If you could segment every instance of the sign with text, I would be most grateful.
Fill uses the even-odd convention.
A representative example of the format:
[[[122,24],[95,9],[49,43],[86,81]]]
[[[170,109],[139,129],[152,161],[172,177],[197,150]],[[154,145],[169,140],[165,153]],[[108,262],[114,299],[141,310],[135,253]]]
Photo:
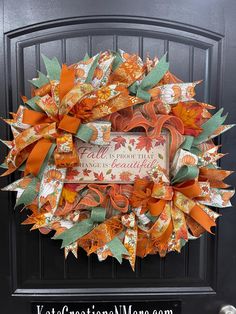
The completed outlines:
[[[96,302],[82,303],[74,302],[61,302],[57,303],[37,302],[32,303],[32,314],[181,314],[181,301],[166,300],[161,301],[125,302],[124,303],[114,302]]]
[[[146,133],[134,133],[112,132],[109,144],[104,146],[99,146],[77,140],[76,144],[77,150],[80,160],[80,166],[73,168],[67,172],[66,182],[73,183],[81,182],[82,183],[132,183],[137,178],[143,178],[149,175],[148,173],[154,166],[159,165],[168,172],[169,156],[169,139],[167,131],[157,138],[151,139],[144,134]]]

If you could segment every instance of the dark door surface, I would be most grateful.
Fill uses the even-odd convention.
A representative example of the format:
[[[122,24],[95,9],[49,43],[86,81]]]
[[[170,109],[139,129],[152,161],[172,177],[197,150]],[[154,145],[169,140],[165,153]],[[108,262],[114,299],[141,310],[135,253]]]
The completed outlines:
[[[93,0],[43,0],[39,1],[33,0],[1,0],[0,86],[0,93],[1,100],[0,115],[6,117],[8,111],[15,111],[20,101],[20,95],[31,95],[28,80],[35,76],[37,69],[44,70],[40,55],[55,56],[62,62],[72,63],[82,58],[86,52],[92,55],[102,50],[120,48],[129,52],[135,52],[143,56],[147,54],[162,56],[167,50],[171,71],[184,81],[205,80],[198,89],[198,99],[224,108],[229,112],[228,123],[236,122],[236,91],[235,84],[236,62],[236,1],[230,0],[168,0],[164,1],[158,0],[119,0],[113,1]],[[19,211],[14,211],[14,196],[2,191],[1,196],[0,244],[1,248],[0,269],[0,314],[31,314],[30,301],[64,301],[68,300],[81,301],[110,300],[115,301],[134,300],[181,300],[183,314],[217,314],[222,305],[229,304],[236,306],[236,212],[234,207],[220,211],[223,215],[218,222],[215,236],[207,235],[196,241],[192,241],[183,249],[181,254],[171,253],[165,258],[150,256],[138,262],[134,273],[127,263],[120,265],[110,259],[101,263],[93,256],[87,258],[84,252],[79,251],[78,262],[72,255],[65,261],[59,242],[50,240],[50,236],[41,236],[37,231],[29,233],[29,227],[19,225],[23,218]],[[223,151],[231,153],[222,160],[223,169],[233,169],[235,161],[236,137],[236,129],[222,136]],[[0,129],[1,138],[10,137],[9,132],[2,122]],[[8,179],[3,178],[0,183],[2,187],[8,183]],[[1,149],[2,160],[6,152],[2,144]],[[235,185],[233,175],[228,183]]]

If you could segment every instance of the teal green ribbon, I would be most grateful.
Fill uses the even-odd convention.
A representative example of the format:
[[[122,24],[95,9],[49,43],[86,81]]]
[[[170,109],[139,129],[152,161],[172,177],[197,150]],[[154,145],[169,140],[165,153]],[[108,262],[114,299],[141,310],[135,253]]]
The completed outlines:
[[[46,75],[39,71],[37,71],[38,73],[38,78],[31,80],[29,80],[30,83],[36,87],[39,88],[48,83],[49,81],[49,80]]]
[[[115,55],[115,57],[112,64],[112,71],[115,71],[120,65],[121,63],[122,65],[123,61],[121,54],[118,52],[112,51],[113,55],[114,57]]]
[[[202,130],[198,137],[194,138],[193,143],[194,146],[198,145],[208,140],[209,136],[213,134],[217,129],[217,128],[223,124],[227,116],[227,114],[223,116],[222,117],[223,109],[222,107],[218,112],[217,112],[208,120],[201,126]]]
[[[35,177],[33,177],[33,178],[26,188],[25,189],[21,195],[17,200],[15,206],[15,208],[20,205],[26,205],[24,206],[31,204],[36,197],[37,197],[38,193],[37,188],[36,188],[38,183],[40,182],[39,178]]]
[[[199,169],[197,166],[193,166],[183,165],[179,170],[172,180],[171,179],[171,184],[175,184],[180,183],[182,182],[191,180],[197,178],[199,174]]]
[[[189,151],[194,154],[198,156],[201,151],[197,146],[202,143],[208,140],[210,136],[211,135],[216,131],[219,126],[223,124],[227,116],[227,115],[222,116],[223,108],[222,108],[201,126],[201,127],[203,131],[196,137],[191,136],[187,136],[186,135],[185,140],[181,146],[182,149]],[[178,172],[171,181],[172,184],[180,183],[186,181],[191,180],[199,176],[199,167],[197,166],[191,166],[183,165]]]
[[[92,81],[94,74],[94,72],[98,64],[98,63],[100,56],[100,52],[95,58],[88,72],[87,79],[86,77],[85,83],[90,83]]]
[[[147,102],[151,100],[151,96],[147,91],[155,86],[163,77],[168,70],[169,68],[169,64],[166,60],[166,53],[160,60],[157,64],[148,74],[142,81],[137,90],[136,96],[143,99]],[[136,87],[134,86],[133,85],[132,89]]]
[[[202,130],[202,132],[197,137],[189,136],[185,136],[185,140],[181,146],[181,148],[187,150],[191,152],[194,150],[196,152],[200,152],[200,151],[197,146],[198,145],[208,140],[211,135],[217,130],[217,128],[223,124],[227,116],[227,114],[223,116],[222,117],[223,108],[217,112],[208,120],[201,126]]]
[[[54,57],[51,59],[50,59],[46,56],[42,54],[42,56],[46,69],[48,78],[51,80],[60,80],[61,68],[60,64],[57,58],[55,57]]]
[[[33,111],[44,112],[37,104],[37,103],[40,99],[40,97],[38,96],[36,96],[32,98],[27,100],[25,103],[29,108],[35,110]]]
[[[189,151],[191,150],[193,144],[194,138],[193,136],[185,136],[185,139],[181,146],[182,149]]]
[[[20,205],[22,205],[26,206],[32,203],[37,196],[38,194],[37,188],[37,184],[41,181],[44,173],[44,171],[55,149],[56,145],[57,144],[53,143],[52,144],[48,152],[40,169],[39,173],[37,177],[33,177],[31,181],[25,189],[21,195],[17,200],[15,206],[16,207]],[[25,164],[24,164],[17,170],[24,171],[25,167]]]
[[[107,243],[107,245],[114,257],[115,257],[121,265],[122,262],[122,255],[128,255],[129,257],[129,253],[121,241],[118,237],[115,237],[114,239]]]
[[[75,224],[72,228],[66,230],[62,233],[55,237],[53,237],[53,239],[58,240],[63,240],[61,248],[62,247],[63,248],[69,245],[82,237],[87,234],[94,228],[94,224],[97,222],[101,222],[105,220],[106,210],[101,207],[91,208],[91,217]]]
[[[128,88],[131,93],[136,94],[137,94],[138,88],[139,86],[137,82],[135,81],[132,85],[128,86],[130,87]]]
[[[75,133],[75,137],[79,138],[80,139],[85,142],[89,142],[89,141],[91,138],[93,134],[93,130],[91,128],[84,124],[81,124],[76,134]]]
[[[198,166],[193,166],[183,165],[179,170],[176,175],[172,178],[171,183],[171,184],[175,184],[194,179],[197,177],[198,177],[199,171]],[[185,140],[182,144],[181,147],[182,149],[190,152],[196,155],[198,155],[198,151],[199,153],[200,151],[197,147],[193,147],[194,136],[185,136]]]
[[[2,163],[1,165],[0,163],[0,168],[4,169],[8,169],[8,167],[6,163]],[[25,163],[24,163],[16,170],[23,171],[25,170]]]
[[[90,59],[90,57],[86,51],[85,57],[84,55],[83,61],[86,61]]]

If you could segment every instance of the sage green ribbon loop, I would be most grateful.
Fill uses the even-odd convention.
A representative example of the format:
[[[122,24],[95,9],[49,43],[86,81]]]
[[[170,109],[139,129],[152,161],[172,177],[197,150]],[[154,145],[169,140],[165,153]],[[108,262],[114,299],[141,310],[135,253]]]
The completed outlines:
[[[66,230],[57,236],[53,237],[53,239],[58,240],[63,240],[61,248],[63,248],[71,244],[90,232],[94,227],[94,223],[99,222],[101,222],[105,220],[106,210],[107,209],[99,207],[97,208],[93,208],[91,212],[91,217],[75,224],[74,226],[69,229]]]
[[[199,168],[196,166],[191,166],[185,165],[183,166],[182,166],[175,176],[173,178],[171,181],[171,184],[175,184],[180,183],[182,182],[191,180],[197,178],[199,174]]]
[[[76,134],[75,133],[75,137],[79,138],[80,139],[85,142],[89,142],[89,141],[91,138],[93,134],[93,130],[91,128],[84,124],[81,124]]]
[[[146,102],[150,102],[151,98],[151,95],[146,91],[140,88],[138,88],[137,91],[136,95],[137,97],[142,99]]]
[[[106,214],[106,210],[104,208],[100,207],[94,207],[91,212],[91,219],[95,222],[103,222],[105,219]]]
[[[157,64],[148,74],[142,81],[137,90],[137,92],[136,96],[145,100],[146,101],[150,101],[151,97],[151,96],[147,91],[155,86],[163,77],[168,70],[169,68],[169,64],[166,60],[166,53],[160,60]]]
[[[191,150],[194,139],[194,137],[192,136],[185,136],[185,139],[181,146],[182,149],[189,151]]]
[[[192,146],[190,150],[191,153],[196,155],[197,157],[201,152],[201,150],[196,146]]]
[[[100,53],[99,53],[94,60],[92,64],[90,69],[89,69],[87,77],[85,81],[85,83],[90,83],[92,81],[94,74],[94,72],[98,64],[98,61],[100,57]]]
[[[116,237],[108,243],[107,244],[108,247],[113,255],[118,261],[121,265],[122,261],[122,255],[128,255],[129,257],[129,253],[118,237]]]
[[[128,88],[131,93],[136,94],[138,89],[138,83],[135,81],[132,85],[128,86],[130,87]]]
[[[201,126],[202,130],[203,130],[198,137],[194,138],[193,145],[195,146],[200,144],[208,140],[209,136],[213,134],[219,126],[223,124],[227,116],[227,114],[223,116],[220,115],[223,113],[223,108],[222,108]]]

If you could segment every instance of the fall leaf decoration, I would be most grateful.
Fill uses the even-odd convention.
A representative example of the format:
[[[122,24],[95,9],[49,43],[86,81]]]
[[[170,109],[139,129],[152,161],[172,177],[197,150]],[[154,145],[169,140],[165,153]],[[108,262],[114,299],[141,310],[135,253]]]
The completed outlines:
[[[172,108],[172,111],[174,115],[178,117],[183,121],[184,127],[184,134],[187,135],[197,136],[201,133],[202,129],[201,128],[202,120],[203,108],[199,105],[196,103],[185,103],[179,102],[177,105]]]
[[[153,143],[152,145],[152,139],[148,137],[144,136],[140,136],[138,139],[138,142],[136,146],[134,147],[139,150],[143,150],[143,149],[147,151],[148,153],[152,147]]]
[[[114,141],[116,143],[115,146],[115,150],[119,149],[120,147],[125,145],[126,141],[126,139],[124,137],[120,136],[116,137],[111,140]]]
[[[172,251],[179,252],[188,241],[199,238],[205,231],[211,233],[219,214],[212,207],[223,208],[231,206],[230,200],[235,192],[224,181],[233,171],[220,169],[217,161],[226,155],[218,151],[220,147],[214,144],[215,137],[230,129],[234,125],[223,125],[226,117],[222,115],[223,108],[214,114],[210,112],[214,107],[209,104],[198,102],[195,98],[195,86],[202,82],[183,82],[169,71],[169,64],[166,57],[142,60],[139,56],[120,51],[105,51],[90,57],[86,55],[83,60],[68,66],[64,64],[61,66],[56,58],[50,59],[42,55],[47,73],[38,72],[39,76],[30,81],[33,86],[32,99],[22,95],[22,101],[16,113],[11,113],[11,118],[3,120],[10,126],[14,140],[1,140],[10,150],[1,166],[5,169],[3,175],[8,175],[17,170],[23,174],[20,178],[3,189],[4,191],[17,191],[16,206],[22,206],[30,213],[23,224],[31,225],[31,230],[38,230],[43,234],[54,232],[53,240],[61,240],[65,258],[71,253],[78,259],[78,248],[82,248],[88,255],[96,253],[100,262],[111,256],[121,263],[126,258],[134,271],[136,257],[144,257],[150,254],[159,254],[161,257]],[[123,150],[127,151],[124,159],[133,158],[128,169],[124,167],[124,161],[120,162]],[[108,165],[104,153],[111,147],[110,158],[114,163]],[[80,155],[90,154],[92,159],[82,159]],[[144,176],[139,170],[141,166],[145,169]],[[167,147],[169,153],[163,153],[163,147]],[[120,172],[114,172],[114,168],[119,166]],[[163,168],[163,164],[166,159],[168,164]],[[152,154],[152,162],[148,161]],[[91,148],[96,148],[95,154]]]

